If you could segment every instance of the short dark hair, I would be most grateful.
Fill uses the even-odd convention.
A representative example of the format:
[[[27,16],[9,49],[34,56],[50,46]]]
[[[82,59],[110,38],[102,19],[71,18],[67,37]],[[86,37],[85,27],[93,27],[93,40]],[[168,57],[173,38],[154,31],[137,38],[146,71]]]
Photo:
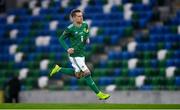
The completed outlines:
[[[83,12],[79,9],[73,9],[71,12],[70,16],[73,17],[75,16],[77,12]]]

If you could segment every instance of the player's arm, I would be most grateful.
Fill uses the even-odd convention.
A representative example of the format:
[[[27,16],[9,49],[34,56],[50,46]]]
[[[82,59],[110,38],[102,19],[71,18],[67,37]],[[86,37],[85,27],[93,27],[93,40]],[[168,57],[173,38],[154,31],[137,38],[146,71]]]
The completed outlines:
[[[69,33],[67,29],[66,29],[59,38],[59,41],[63,48],[66,50],[69,48],[65,41],[65,40],[69,35]]]
[[[74,53],[74,49],[73,48],[69,48],[65,41],[65,40],[69,35],[70,33],[68,29],[67,28],[59,38],[59,41],[60,43],[66,51],[70,54]]]
[[[87,23],[86,28],[87,36],[86,43],[89,44],[90,43],[89,34],[89,27]]]

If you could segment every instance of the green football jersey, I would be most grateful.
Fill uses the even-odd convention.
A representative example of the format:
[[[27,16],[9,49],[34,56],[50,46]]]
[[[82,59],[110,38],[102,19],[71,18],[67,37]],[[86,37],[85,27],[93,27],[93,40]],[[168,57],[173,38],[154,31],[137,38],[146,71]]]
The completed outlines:
[[[69,55],[72,57],[81,57],[85,56],[85,49],[86,41],[88,38],[89,32],[88,28],[88,24],[85,22],[84,21],[80,27],[78,27],[73,24],[71,24],[67,27],[63,33],[59,38],[59,40],[61,44],[64,48],[66,51],[69,48],[74,48],[74,53]],[[67,38],[70,40],[70,44],[69,46],[65,43],[65,39]]]

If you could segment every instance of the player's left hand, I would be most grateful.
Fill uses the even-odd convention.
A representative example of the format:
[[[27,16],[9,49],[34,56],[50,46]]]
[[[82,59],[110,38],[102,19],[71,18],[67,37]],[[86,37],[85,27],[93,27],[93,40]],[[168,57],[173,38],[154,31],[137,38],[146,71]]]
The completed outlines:
[[[74,53],[74,48],[70,48],[66,51],[70,54]]]

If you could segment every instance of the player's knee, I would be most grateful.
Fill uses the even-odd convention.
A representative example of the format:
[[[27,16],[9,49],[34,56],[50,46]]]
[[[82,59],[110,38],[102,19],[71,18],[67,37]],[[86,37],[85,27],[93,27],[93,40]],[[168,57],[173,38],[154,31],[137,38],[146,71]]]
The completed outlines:
[[[82,77],[83,77],[83,72],[76,72],[75,75],[76,78],[79,79]]]
[[[87,70],[83,72],[83,74],[84,72],[83,77],[89,76],[87,75],[91,75],[91,72],[88,70]]]
[[[91,73],[89,70],[85,70],[83,73],[83,71],[75,73],[75,77],[79,79],[83,77],[85,77],[92,74]]]

